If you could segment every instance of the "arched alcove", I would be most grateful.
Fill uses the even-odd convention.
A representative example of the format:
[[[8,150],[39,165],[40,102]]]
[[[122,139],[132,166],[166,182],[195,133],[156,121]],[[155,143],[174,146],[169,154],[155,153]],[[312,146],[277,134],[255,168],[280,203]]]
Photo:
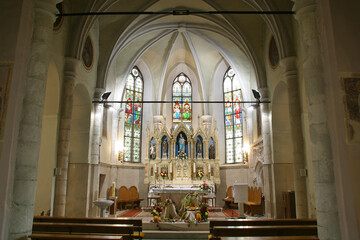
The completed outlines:
[[[276,87],[273,95],[272,106],[272,121],[273,143],[273,156],[274,180],[276,212],[275,213],[276,217],[282,217],[282,191],[294,190],[293,163],[293,147],[291,139],[291,132],[289,118],[289,107],[287,86],[284,82],[280,82]]]
[[[89,156],[89,140],[91,108],[91,103],[89,94],[85,86],[81,84],[79,84],[75,87],[74,94],[71,125],[70,146],[70,156],[68,172],[67,201],[66,199],[66,216],[87,216],[88,208],[87,200],[89,180],[89,166],[88,162]]]
[[[54,61],[50,61],[47,77],[45,101],[42,120],[42,126],[40,150],[39,156],[38,167],[36,195],[34,210],[34,215],[40,215],[42,212],[47,213],[48,209],[52,212],[54,178],[53,171],[56,163],[57,149],[57,138],[59,118],[58,116],[59,112],[60,84],[58,71]]]

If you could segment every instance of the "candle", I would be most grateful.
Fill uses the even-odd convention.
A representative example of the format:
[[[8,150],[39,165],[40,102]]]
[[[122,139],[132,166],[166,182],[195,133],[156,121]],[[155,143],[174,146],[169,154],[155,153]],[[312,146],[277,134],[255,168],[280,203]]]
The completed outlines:
[[[112,196],[115,197],[115,182],[112,182]]]
[[[196,170],[196,165],[194,161],[193,166],[193,171],[195,174]]]
[[[155,174],[157,171],[157,164],[155,163],[154,170]]]
[[[208,165],[208,169],[209,175],[211,170],[211,165],[209,163]]]
[[[170,162],[169,171],[171,174],[172,172],[172,162]]]

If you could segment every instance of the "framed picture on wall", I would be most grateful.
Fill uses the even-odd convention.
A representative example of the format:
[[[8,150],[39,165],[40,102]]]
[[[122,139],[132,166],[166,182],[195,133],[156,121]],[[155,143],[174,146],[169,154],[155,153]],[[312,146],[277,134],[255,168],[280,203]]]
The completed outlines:
[[[93,49],[93,45],[90,37],[88,36],[85,42],[82,54],[82,60],[84,65],[87,70],[90,70],[92,68],[93,62],[94,53]]]
[[[8,63],[2,64],[0,62],[0,139],[4,139],[4,131],[6,118],[7,106],[8,98],[10,87],[10,81],[12,73],[12,64],[6,64]]]

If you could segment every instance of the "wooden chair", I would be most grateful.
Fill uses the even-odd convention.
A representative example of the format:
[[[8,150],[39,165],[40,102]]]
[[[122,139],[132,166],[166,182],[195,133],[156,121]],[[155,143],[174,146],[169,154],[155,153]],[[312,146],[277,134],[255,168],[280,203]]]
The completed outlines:
[[[238,206],[238,204],[234,202],[234,199],[232,193],[232,186],[229,186],[227,189],[227,194],[225,198],[223,200],[225,203],[225,207],[230,208],[237,208]]]
[[[125,204],[128,202],[129,198],[128,191],[129,191],[127,187],[125,186],[121,186],[119,189],[118,196],[117,205],[118,203],[118,207],[121,211],[122,210],[124,206],[125,209]]]
[[[262,192],[260,186],[259,188],[253,187],[248,187],[248,202],[244,203],[244,212],[245,212],[251,215],[255,215],[255,214],[259,215],[263,215],[262,198]]]
[[[128,192],[128,201],[125,205],[125,208],[130,207],[140,208],[140,202],[144,199],[139,199],[138,196],[138,192],[136,187],[135,186],[131,186]]]

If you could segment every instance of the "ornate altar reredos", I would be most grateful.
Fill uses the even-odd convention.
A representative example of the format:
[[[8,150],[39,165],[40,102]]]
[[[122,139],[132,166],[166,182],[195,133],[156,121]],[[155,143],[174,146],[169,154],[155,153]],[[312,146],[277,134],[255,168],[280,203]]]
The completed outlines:
[[[145,159],[145,184],[156,185],[161,185],[165,182],[167,186],[171,186],[176,187],[181,185],[186,186],[200,185],[205,180],[210,186],[216,184],[218,187],[220,183],[219,162],[217,155],[217,133],[216,129],[212,129],[211,122],[211,116],[204,116],[199,128],[195,130],[182,123],[178,124],[176,128],[169,130],[165,127],[161,121],[154,120],[154,126],[152,131],[147,130],[147,155]]]

